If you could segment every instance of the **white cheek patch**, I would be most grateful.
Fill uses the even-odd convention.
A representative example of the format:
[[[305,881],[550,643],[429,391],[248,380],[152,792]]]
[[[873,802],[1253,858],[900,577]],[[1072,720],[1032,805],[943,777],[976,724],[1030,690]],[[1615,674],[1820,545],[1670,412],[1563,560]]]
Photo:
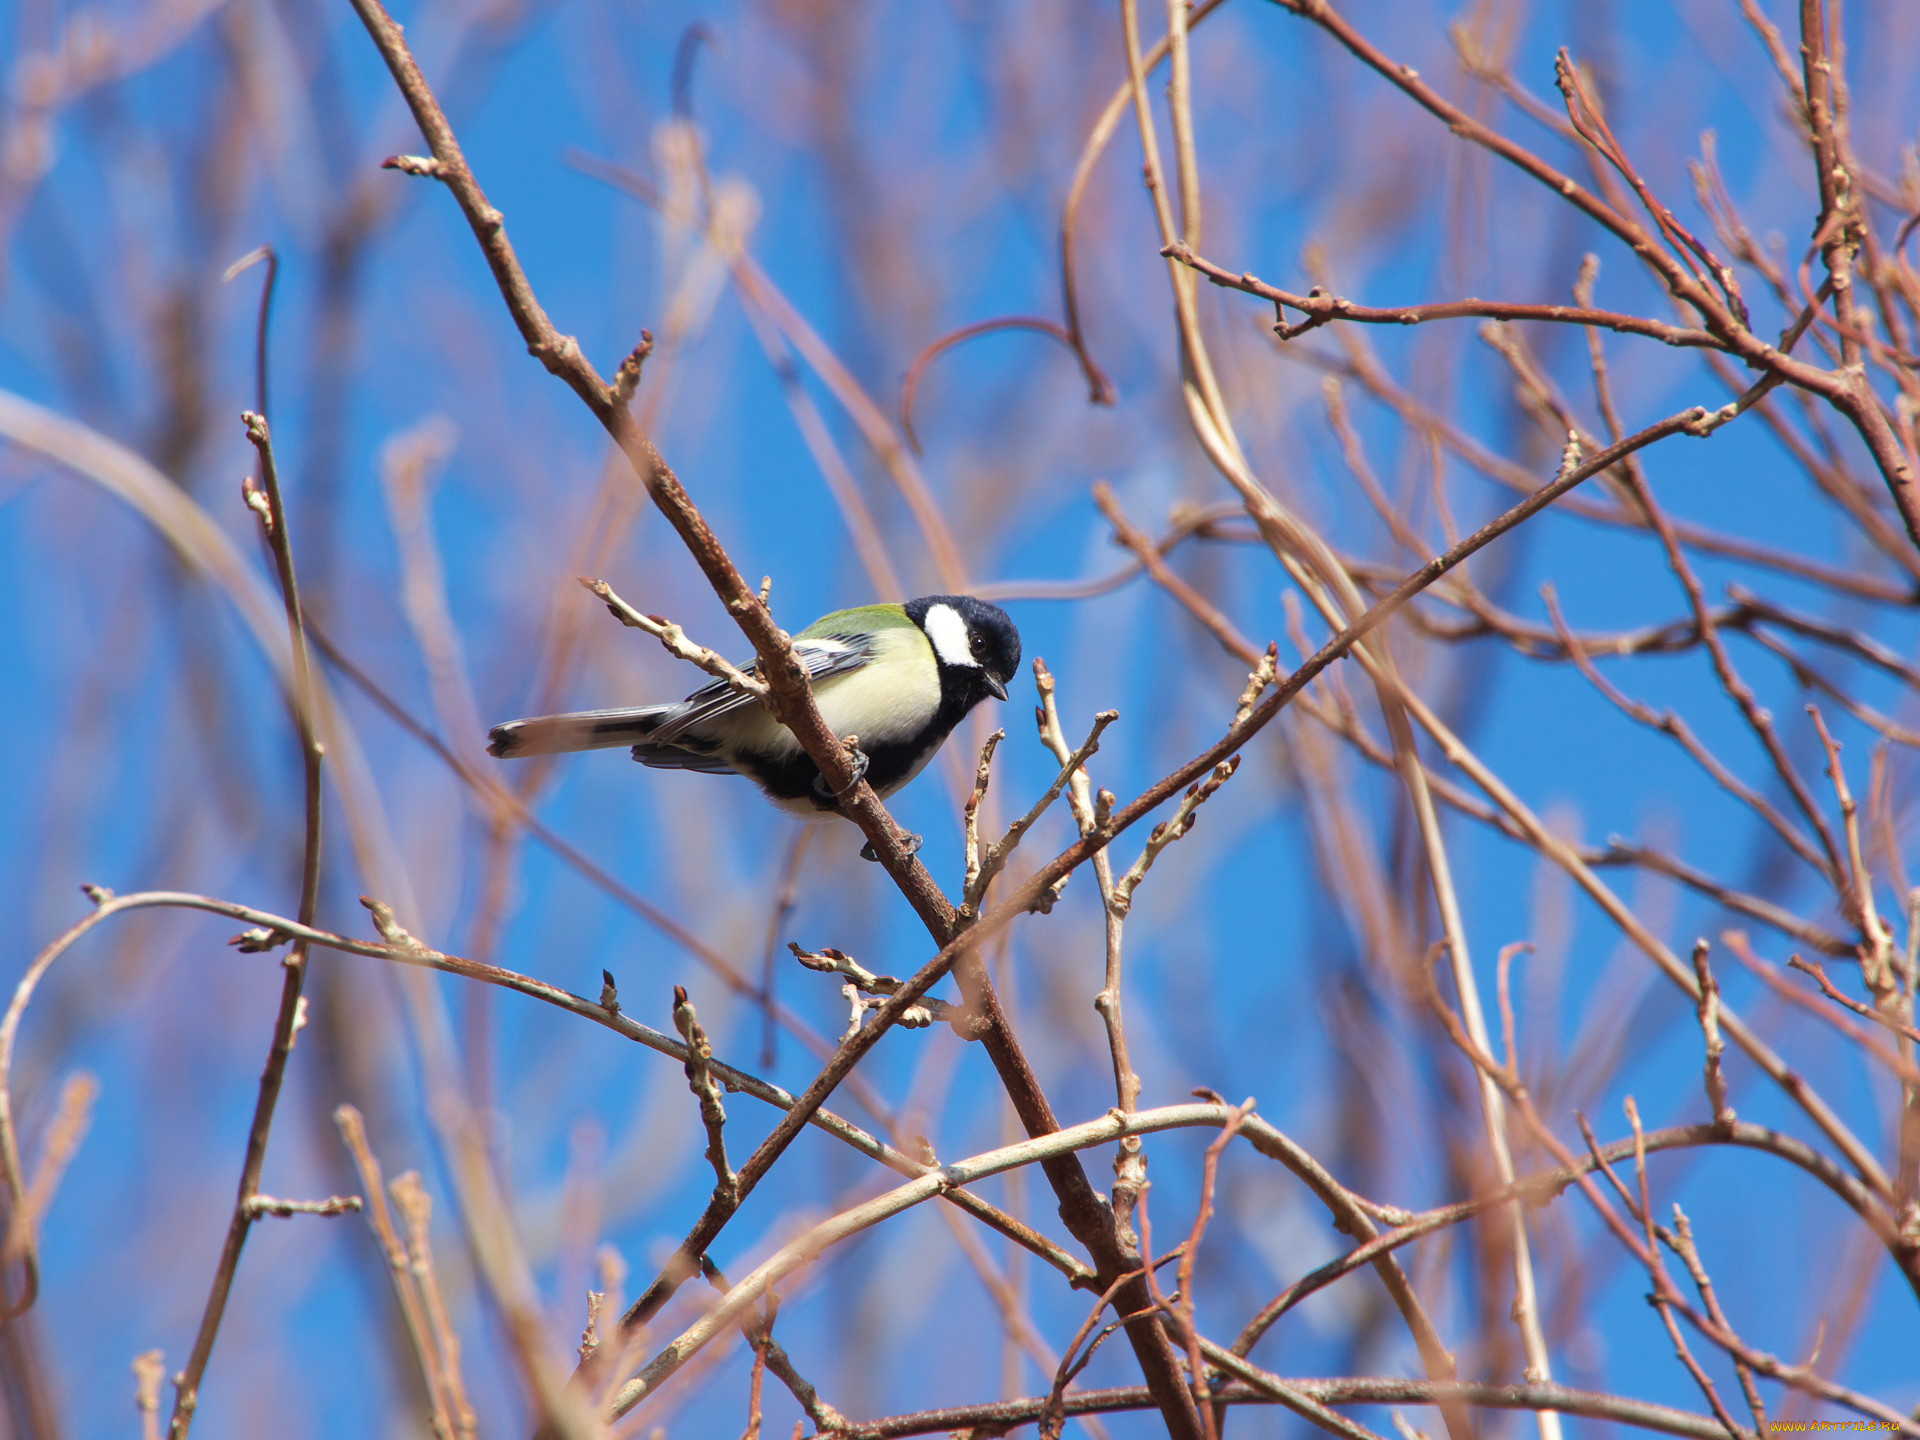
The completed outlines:
[[[948,666],[979,668],[979,662],[973,654],[968,638],[966,623],[953,608],[944,604],[937,604],[928,608],[924,618],[924,628],[939,659]]]

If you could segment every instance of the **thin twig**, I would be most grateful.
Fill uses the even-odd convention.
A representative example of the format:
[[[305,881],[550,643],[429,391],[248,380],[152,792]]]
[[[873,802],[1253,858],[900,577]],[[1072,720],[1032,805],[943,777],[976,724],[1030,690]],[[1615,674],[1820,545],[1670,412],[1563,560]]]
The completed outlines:
[[[1564,1190],[1579,1175],[1633,1154],[1632,1138],[1597,1147],[1588,1157],[1574,1157],[1569,1165],[1538,1172],[1465,1201],[1398,1218],[1393,1227],[1309,1273],[1283,1291],[1250,1321],[1232,1346],[1237,1353],[1247,1354],[1272,1325],[1310,1296],[1385,1255],[1427,1236],[1520,1199],[1536,1205]],[[1769,1154],[1797,1167],[1823,1185],[1861,1218],[1897,1261],[1905,1242],[1892,1219],[1863,1186],[1815,1149],[1769,1128],[1736,1121],[1729,1129],[1712,1124],[1676,1127],[1646,1134],[1643,1141],[1648,1152],[1729,1144]]]
[[[1731,1437],[1741,1433],[1718,1393],[1717,1387],[1692,1353],[1676,1317],[1675,1290],[1660,1258],[1646,1166],[1644,1136],[1636,1103],[1630,1094],[1624,1101],[1624,1109],[1633,1130],[1635,1171],[1639,1197],[1624,1197],[1630,1211],[1642,1224],[1646,1245],[1642,1259],[1655,1286],[1648,1300],[1660,1315],[1677,1356]]]
[[[1705,938],[1696,941],[1692,954],[1692,961],[1699,989],[1696,1005],[1705,1045],[1704,1082],[1715,1124],[1728,1127],[1737,1119],[1729,1099],[1729,1091],[1721,1069],[1721,1058],[1726,1046],[1719,1029],[1720,991],[1708,961],[1710,946]]]
[[[898,992],[903,982],[894,976],[877,974],[862,965],[853,957],[834,947],[824,947],[818,951],[807,951],[796,943],[789,942],[788,948],[798,962],[813,971],[843,975],[857,994],[884,998]],[[965,1007],[956,1006],[932,996],[923,996],[919,1002],[905,1010],[898,1022],[904,1029],[925,1028],[937,1021],[960,1017]],[[877,1004],[856,1004],[855,1023],[866,1010],[877,1008]]]
[[[820,1398],[816,1388],[799,1373],[787,1352],[773,1336],[773,1326],[778,1313],[778,1297],[769,1290],[760,1316],[749,1316],[741,1322],[741,1330],[755,1354],[756,1375],[760,1367],[773,1371],[790,1392],[821,1435],[835,1434],[849,1429],[849,1423],[834,1407]],[[720,1270],[709,1261],[703,1267],[703,1277],[723,1296],[732,1289],[732,1284]],[[758,1412],[758,1387],[756,1381],[750,1413]]]
[[[1136,861],[1115,884],[1112,903],[1124,915],[1131,910],[1134,893],[1163,850],[1192,830],[1199,808],[1238,771],[1241,756],[1235,755],[1217,765],[1205,779],[1188,788],[1171,818],[1154,826]]]
[[[1475,318],[1503,321],[1531,321],[1588,325],[1658,340],[1670,346],[1720,348],[1722,342],[1706,331],[1608,310],[1561,305],[1481,300],[1477,298],[1394,307],[1371,307],[1326,294],[1316,286],[1303,294],[1279,289],[1247,273],[1233,273],[1198,255],[1182,243],[1163,248],[1163,254],[1193,269],[1219,287],[1236,289],[1307,316],[1299,324],[1277,323],[1274,331],[1287,341],[1336,320],[1408,326],[1448,319]]]
[[[1664,1227],[1656,1227],[1660,1238],[1682,1259],[1709,1315],[1718,1326],[1730,1328],[1694,1240],[1691,1223],[1676,1201],[1673,1205],[1674,1225],[1671,1231]],[[1767,1413],[1757,1387],[1751,1367],[1736,1357],[1734,1363],[1744,1397],[1754,1420],[1756,1434],[1764,1434],[1768,1428]]]
[[[159,1440],[159,1407],[160,1395],[165,1379],[164,1351],[154,1349],[136,1356],[132,1364],[136,1380],[136,1407],[140,1415],[142,1440]]]
[[[1404,701],[1421,726],[1434,736],[1453,763],[1463,766],[1515,826],[1522,838],[1567,871],[1669,978],[1697,999],[1695,977],[1595,874],[1587,860],[1559,838],[1451,732],[1417,695],[1403,691]],[[1377,603],[1296,669],[1272,695],[1203,755],[1149,789],[1139,800],[1114,812],[1114,825],[1119,828],[1145,800],[1166,798],[1172,782],[1191,783],[1202,761],[1221,759],[1235,750],[1321,672],[1336,653],[1343,654],[1392,609],[1393,595]],[[1890,1181],[1875,1158],[1803,1078],[1787,1066],[1750,1028],[1729,1013],[1724,1020],[1728,1034],[1797,1102],[1840,1149],[1877,1194],[1891,1195]],[[1550,490],[1587,478],[1639,448],[1631,436],[1559,477]],[[1476,538],[1492,527],[1504,528],[1522,507],[1517,508],[1453,547],[1443,559],[1463,558],[1476,547]],[[1054,862],[1063,868],[1045,867],[1030,884],[1050,882],[1077,857],[1075,846]],[[1395,588],[1394,597],[1418,585],[1424,570]],[[1920,1285],[1920,1256],[1903,1260]]]
[[[432,1258],[431,1243],[432,1200],[416,1171],[405,1171],[387,1186],[404,1220],[406,1261],[421,1299],[425,1341],[435,1355],[435,1367],[445,1387],[456,1436],[464,1440],[477,1432],[477,1421],[466,1392],[461,1367],[461,1342],[445,1305]]]
[[[284,979],[268,1057],[262,1073],[232,1215],[196,1335],[185,1365],[175,1378],[176,1397],[169,1423],[169,1440],[186,1440],[199,1399],[199,1387],[212,1353],[245,1242],[257,1216],[253,1211],[273,1118],[297,1034],[305,1020],[304,984],[307,966],[307,943],[297,939],[283,963]],[[250,478],[244,488],[247,504],[258,514],[276,565],[285,610],[292,653],[292,691],[288,698],[302,757],[305,809],[302,873],[297,920],[311,926],[318,903],[321,859],[323,746],[318,735],[311,661],[285,506],[268,425],[263,415],[250,412],[243,417],[247,437],[258,453],[262,484],[256,490]]]
[[[715,1174],[715,1194],[737,1199],[738,1179],[728,1162],[724,1134],[726,1115],[719,1086],[712,1075],[712,1046],[684,987],[675,985],[674,989],[673,1022],[688,1047],[684,1067],[690,1089],[697,1099],[708,1140],[706,1157]]]
[[[1912,1043],[1920,1044],[1920,1030],[1898,1018],[1848,996],[1834,985],[1821,965],[1794,954],[1787,961],[1788,968],[1800,971],[1813,977],[1824,995],[1829,999],[1891,1031],[1898,1036]]]
[[[1105,934],[1105,962],[1102,984],[1092,1002],[1104,1025],[1113,1072],[1116,1103],[1123,1113],[1137,1110],[1142,1082],[1132,1067],[1124,1020],[1124,914],[1115,908],[1111,851],[1102,847],[1091,860],[1102,903]],[[1113,1164],[1114,1182],[1108,1203],[1123,1234],[1134,1236],[1134,1212],[1147,1181],[1147,1159],[1139,1139],[1130,1136],[1117,1144]],[[1042,659],[1035,657],[1033,671],[1040,702],[1035,715],[1042,742],[1064,768],[1072,752],[1059,718],[1056,681]],[[1096,794],[1084,764],[1075,771],[1068,786],[1069,806],[1083,840],[1105,823],[1114,799],[1104,788]]]
[[[287,1218],[297,1215],[310,1215],[328,1217],[361,1212],[364,1202],[361,1196],[332,1196],[322,1200],[295,1200],[278,1198],[262,1194],[255,1194],[249,1207],[255,1219],[267,1216]]]
[[[1482,1073],[1499,1083],[1537,1140],[1565,1166],[1574,1171],[1576,1182],[1610,1231],[1641,1264],[1661,1294],[1661,1303],[1729,1354],[1761,1373],[1800,1390],[1886,1422],[1902,1433],[1920,1436],[1920,1424],[1877,1400],[1816,1374],[1809,1365],[1790,1364],[1755,1348],[1687,1303],[1667,1276],[1656,1250],[1615,1211],[1550,1127],[1543,1121],[1519,1078],[1474,1044],[1455,1015],[1439,998],[1437,990],[1428,991],[1428,1002],[1454,1042]],[[1642,1163],[1648,1147],[1632,1112],[1636,1130],[1631,1153]],[[1911,1244],[1895,1246],[1894,1257],[1910,1270]],[[1597,1158],[1599,1167],[1625,1196],[1626,1191],[1605,1162]],[[1729,1431],[1738,1431],[1722,1410],[1722,1422]],[[1640,1205],[1626,1196],[1630,1210],[1638,1216]]]
[[[642,614],[616,594],[606,582],[580,575],[578,583],[605,603],[607,608],[622,624],[654,636],[669,653],[692,664],[743,694],[764,702],[769,693],[767,686],[754,675],[742,671],[711,649],[692,642],[680,626],[662,617]]]
[[[1381,1377],[1320,1379],[1289,1377],[1284,1384],[1296,1395],[1326,1405],[1468,1405],[1525,1412],[1544,1408],[1694,1440],[1726,1440],[1726,1430],[1709,1417],[1627,1397],[1553,1385],[1502,1385],[1484,1382],[1449,1382]],[[898,1437],[957,1433],[1002,1434],[1021,1424],[1048,1421],[1050,1406],[1057,1406],[1059,1419],[1154,1408],[1155,1402],[1145,1386],[1069,1391],[1059,1398],[1036,1396],[909,1413],[853,1424],[844,1440],[894,1440]],[[1284,1403],[1269,1389],[1239,1380],[1222,1381],[1214,1390],[1215,1403],[1234,1406]]]
[[[944,1166],[818,1224],[786,1244],[732,1288],[718,1304],[666,1346],[617,1392],[610,1408],[615,1417],[626,1414],[725,1329],[737,1323],[755,1301],[779,1280],[808,1264],[833,1245],[948,1190],[1061,1154],[1109,1142],[1125,1134],[1143,1134],[1195,1125],[1223,1125],[1236,1111],[1224,1105],[1181,1105],[1124,1115],[1118,1112]]]
[[[1198,1325],[1193,1272],[1198,1251],[1215,1208],[1215,1193],[1221,1156],[1257,1103],[1250,1097],[1234,1109],[1220,1132],[1209,1145],[1204,1158],[1200,1201],[1189,1236],[1182,1247],[1177,1275],[1178,1302],[1170,1309],[1187,1348],[1197,1402],[1209,1440],[1219,1440],[1219,1427],[1213,1405]]]
[[[47,1213],[59,1183],[90,1127],[93,1107],[99,1093],[99,1081],[88,1072],[71,1075],[62,1087],[42,1148],[40,1161],[31,1181],[8,1209],[4,1234],[0,1239],[0,1266],[9,1270],[16,1261],[25,1261],[28,1280],[37,1282],[37,1242],[40,1223]],[[30,1284],[16,1314],[34,1302],[36,1284]]]
[[[1858,818],[1858,808],[1848,784],[1840,756],[1840,746],[1831,735],[1816,705],[1806,706],[1827,757],[1827,771],[1840,809],[1847,849],[1841,900],[1863,938],[1860,954],[1863,981],[1882,1003],[1894,1003],[1897,987],[1894,972],[1892,933],[1879,916],[1873,896],[1872,877],[1866,863]]]
[[[1057,799],[1089,757],[1097,751],[1103,731],[1120,717],[1117,709],[1098,712],[1085,741],[1067,758],[1055,779],[1025,815],[1014,821],[999,840],[992,843],[970,868],[971,874],[961,915],[968,920],[977,915],[987,889],[1004,868],[1014,849]]]
[[[1913,463],[1854,359],[1834,371],[1797,360],[1750,329],[1722,275],[1711,285],[1659,244],[1644,226],[1528,149],[1498,133],[1440,93],[1412,66],[1392,60],[1357,29],[1340,10],[1320,0],[1277,0],[1281,7],[1321,28],[1359,60],[1448,127],[1454,135],[1506,161],[1610,232],[1652,271],[1675,299],[1699,312],[1704,328],[1741,361],[1763,373],[1763,384],[1788,383],[1827,400],[1851,423],[1874,459],[1912,542],[1920,547],[1920,503]],[[1849,263],[1841,254],[1851,243],[1844,220],[1852,218],[1839,189],[1847,172],[1837,161],[1830,106],[1811,121],[1821,149],[1819,171],[1823,208],[1820,230],[1844,329],[1858,331],[1844,277]],[[1810,76],[1817,71],[1831,84],[1824,42],[1806,16],[1822,12],[1819,0],[1803,0],[1803,53]],[[1809,111],[1815,111],[1813,88],[1809,86]]]
[[[990,785],[992,757],[998,745],[1005,737],[1005,730],[996,728],[983,742],[977,762],[973,789],[965,805],[963,814],[965,869],[962,894],[972,896],[980,882],[983,855],[979,827],[979,812]]]
[[[362,1116],[352,1105],[341,1105],[333,1114],[366,1193],[368,1221],[386,1262],[394,1294],[428,1399],[430,1427],[438,1440],[450,1440],[454,1436],[456,1411],[452,1396],[452,1384],[431,1335],[425,1301],[412,1266],[405,1241],[389,1207],[382,1169],[368,1142]]]

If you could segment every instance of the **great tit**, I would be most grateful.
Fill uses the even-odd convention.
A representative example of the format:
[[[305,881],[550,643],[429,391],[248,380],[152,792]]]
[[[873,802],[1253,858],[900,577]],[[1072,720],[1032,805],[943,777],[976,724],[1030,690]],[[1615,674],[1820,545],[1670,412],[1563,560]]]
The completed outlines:
[[[916,776],[963,717],[989,695],[1003,701],[1022,654],[1017,628],[1000,608],[970,596],[934,595],[898,604],[876,604],[832,612],[794,637],[793,652],[806,669],[821,716],[837,736],[854,735],[865,759],[864,776],[884,799]],[[649,767],[749,776],[779,807],[812,818],[837,807],[834,793],[793,735],[756,700],[717,680],[679,702],[515,720],[491,728],[489,754],[506,759],[629,745],[634,759]]]

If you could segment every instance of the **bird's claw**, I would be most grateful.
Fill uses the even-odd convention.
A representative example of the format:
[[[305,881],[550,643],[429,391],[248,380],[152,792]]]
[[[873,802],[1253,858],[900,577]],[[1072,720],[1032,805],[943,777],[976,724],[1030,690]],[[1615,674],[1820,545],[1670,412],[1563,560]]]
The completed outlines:
[[[903,855],[910,856],[917,854],[923,843],[923,836],[912,832],[901,832]],[[862,859],[878,863],[879,857],[870,840],[859,852]]]
[[[856,744],[849,747],[853,770],[853,774],[846,787],[837,790],[829,784],[824,774],[817,774],[813,782],[813,791],[819,799],[834,804],[844,800],[864,779],[870,767],[870,759]]]

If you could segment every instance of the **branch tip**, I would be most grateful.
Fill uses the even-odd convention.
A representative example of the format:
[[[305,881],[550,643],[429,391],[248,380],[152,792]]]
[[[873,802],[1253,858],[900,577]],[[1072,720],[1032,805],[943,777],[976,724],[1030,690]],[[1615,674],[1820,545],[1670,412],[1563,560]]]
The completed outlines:
[[[405,154],[390,156],[380,162],[380,168],[397,171],[420,178],[445,179],[447,169],[442,162],[434,157]]]

